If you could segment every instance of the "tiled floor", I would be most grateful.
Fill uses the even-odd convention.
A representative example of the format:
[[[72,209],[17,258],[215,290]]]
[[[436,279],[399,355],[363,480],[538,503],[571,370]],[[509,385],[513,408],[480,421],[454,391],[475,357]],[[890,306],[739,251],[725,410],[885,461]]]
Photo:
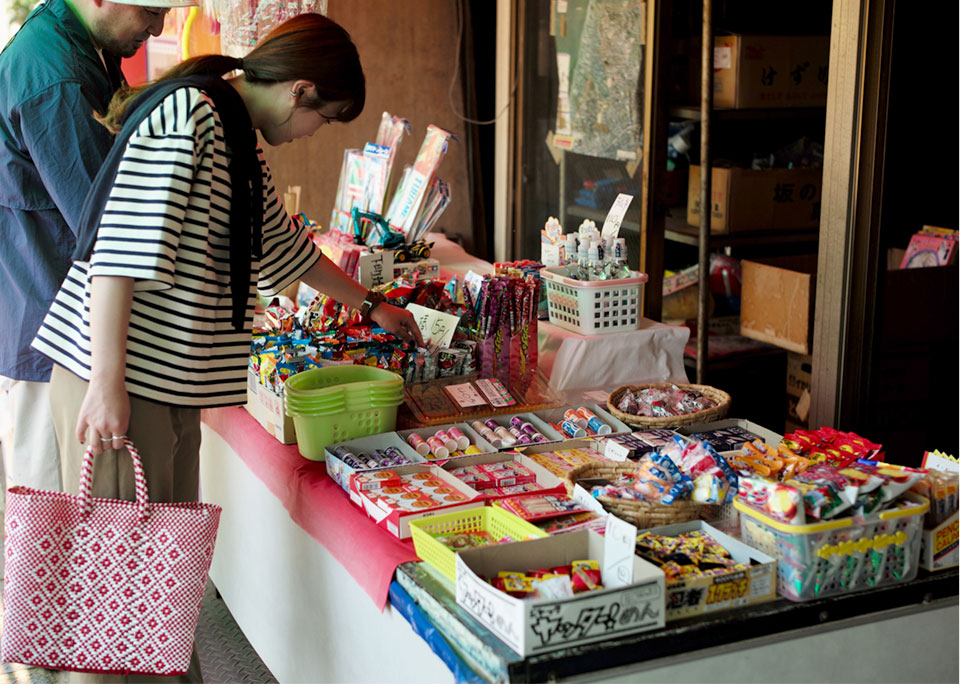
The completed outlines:
[[[268,684],[276,680],[247,641],[232,617],[224,602],[216,597],[216,593],[211,583],[207,589],[202,606],[196,636],[204,683],[209,684]],[[0,663],[0,684],[17,683],[54,684],[56,680],[51,671],[14,664]]]

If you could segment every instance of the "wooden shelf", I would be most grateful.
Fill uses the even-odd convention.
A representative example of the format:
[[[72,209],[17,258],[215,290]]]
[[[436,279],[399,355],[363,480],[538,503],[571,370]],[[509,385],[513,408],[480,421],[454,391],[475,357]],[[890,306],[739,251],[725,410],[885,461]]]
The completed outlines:
[[[711,233],[709,240],[711,247],[742,246],[784,244],[817,243],[819,236],[819,229],[773,229],[766,231],[756,231],[728,234]],[[664,218],[664,239],[696,247],[699,243],[699,229],[686,223],[686,208],[680,207],[672,210],[678,215],[669,215]]]
[[[748,109],[713,109],[713,119],[726,120],[775,119],[805,118],[816,117],[825,117],[826,110],[825,106],[813,107],[760,108]],[[701,117],[701,112],[698,105],[679,105],[669,107],[668,111],[670,118],[699,121]]]

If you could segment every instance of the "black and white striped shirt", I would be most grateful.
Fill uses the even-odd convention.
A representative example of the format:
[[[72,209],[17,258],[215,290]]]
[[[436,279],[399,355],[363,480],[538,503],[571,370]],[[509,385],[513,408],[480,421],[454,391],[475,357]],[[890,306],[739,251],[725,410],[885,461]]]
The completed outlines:
[[[129,394],[167,404],[207,408],[246,402],[246,371],[256,290],[272,296],[304,275],[322,256],[303,229],[290,219],[278,197],[261,149],[257,148],[263,173],[264,205],[261,259],[253,258],[245,330],[236,332],[231,323],[229,224],[231,193],[228,156],[219,117],[211,101],[197,88],[180,88],[169,95],[143,122],[129,141],[102,217],[91,262],[74,262],[34,341],[32,346],[85,380],[90,379],[90,279],[95,276],[133,277],[135,284],[127,344],[126,386]]]

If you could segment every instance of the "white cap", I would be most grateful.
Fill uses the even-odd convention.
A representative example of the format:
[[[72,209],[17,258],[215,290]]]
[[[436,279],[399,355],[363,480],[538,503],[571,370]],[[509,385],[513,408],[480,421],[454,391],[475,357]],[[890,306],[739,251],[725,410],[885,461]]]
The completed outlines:
[[[109,0],[115,4],[142,6],[160,8],[165,9],[179,7],[195,7],[199,6],[197,0]]]

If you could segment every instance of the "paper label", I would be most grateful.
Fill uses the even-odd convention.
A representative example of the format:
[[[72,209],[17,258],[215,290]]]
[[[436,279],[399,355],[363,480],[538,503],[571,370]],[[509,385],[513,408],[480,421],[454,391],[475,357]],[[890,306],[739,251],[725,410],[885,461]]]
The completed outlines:
[[[585,508],[593,512],[603,516],[608,516],[607,512],[599,502],[582,486],[577,483],[574,488],[571,498],[576,502],[580,504]]]
[[[714,47],[714,69],[730,69],[732,66],[732,50],[730,46]]]
[[[484,406],[488,403],[484,399],[469,382],[464,384],[446,385],[444,388],[450,396],[460,407]]]
[[[555,134],[559,136],[568,136],[572,134],[571,123],[571,105],[569,93],[569,81],[571,57],[569,53],[557,52],[558,83],[557,114]]]
[[[358,272],[360,284],[369,289],[381,285],[385,282],[393,279],[394,255],[393,250],[384,250],[377,252],[360,255],[358,261]]]
[[[477,274],[472,271],[468,271],[464,277],[464,285],[467,287],[473,302],[478,302],[479,300],[483,281],[483,277]]]
[[[627,211],[633,199],[632,195],[620,193],[617,197],[607,215],[601,231],[602,238],[616,238],[619,233],[620,227]]]
[[[604,586],[608,588],[617,588],[627,586],[633,583],[634,558],[636,551],[636,544],[637,530],[635,526],[610,514],[607,518],[604,539],[604,556],[602,564],[602,574]]]
[[[408,304],[406,308],[413,314],[426,344],[436,346],[441,348],[449,346],[459,323],[460,317],[444,313],[415,304]]]
[[[506,407],[517,403],[511,398],[505,397],[502,393],[506,390],[501,390],[497,383],[490,379],[481,379],[476,381],[476,385],[491,406],[498,408]]]
[[[568,9],[568,0],[557,0],[556,10],[558,14],[563,14],[567,13]]]

